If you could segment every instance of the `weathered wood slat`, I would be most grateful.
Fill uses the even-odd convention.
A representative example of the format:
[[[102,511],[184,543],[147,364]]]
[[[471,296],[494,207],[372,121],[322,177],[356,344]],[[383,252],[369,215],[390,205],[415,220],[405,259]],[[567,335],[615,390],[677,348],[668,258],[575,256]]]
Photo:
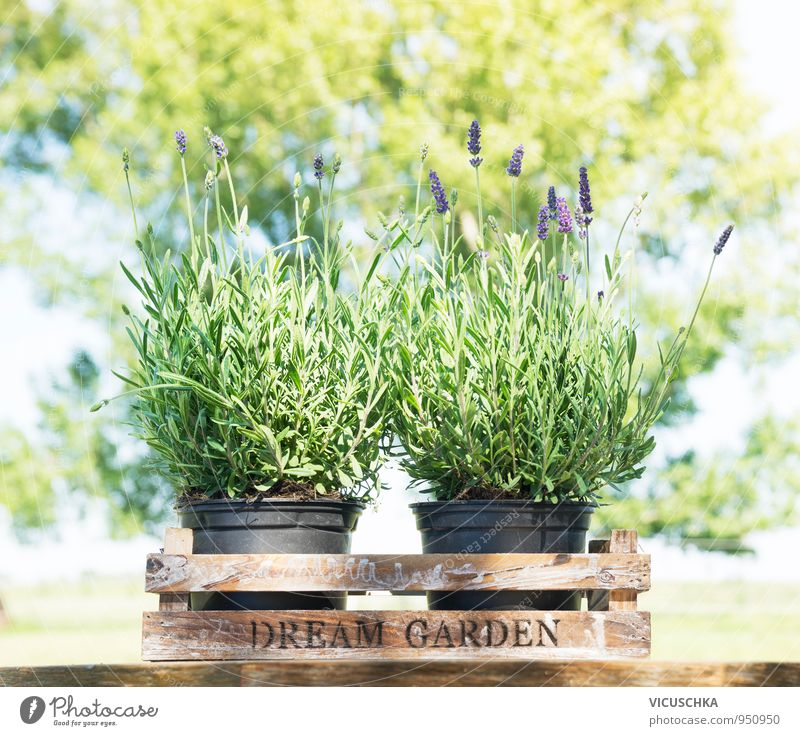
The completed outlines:
[[[419,659],[410,668],[407,662],[387,660],[272,661],[211,663],[181,662],[131,665],[82,665],[0,668],[0,685],[20,687],[83,687],[268,686],[509,686],[542,687],[582,686],[605,687],[632,686],[665,687],[800,686],[800,663],[752,662],[668,662],[639,659],[624,661],[578,661],[548,660],[529,662],[505,659],[452,661]]]
[[[634,530],[613,530],[609,543],[609,553],[634,555],[637,551],[638,545],[638,533]],[[633,590],[621,590],[617,588],[608,592],[608,611],[635,611],[637,607],[637,592]]]
[[[566,590],[625,589],[644,591],[650,588],[650,559],[648,555],[618,554],[515,554],[433,555],[170,555],[148,555],[146,577],[146,591],[156,593],[202,591],[362,591],[379,590],[416,591],[479,590]]]
[[[608,590],[593,590],[587,592],[587,600],[588,610],[593,611],[608,611]],[[601,554],[609,553],[610,540],[599,540],[590,540],[588,544],[588,553]]]
[[[165,533],[165,540],[164,553],[169,554],[191,554],[193,550],[193,530],[181,528],[168,528]],[[165,593],[159,596],[159,611],[188,611],[190,606],[190,596],[186,593]]]
[[[276,611],[156,612],[144,613],[142,651],[144,660],[250,660],[273,659],[377,659],[456,658],[567,659],[647,657],[650,649],[650,618],[648,612],[520,611],[326,611]]]

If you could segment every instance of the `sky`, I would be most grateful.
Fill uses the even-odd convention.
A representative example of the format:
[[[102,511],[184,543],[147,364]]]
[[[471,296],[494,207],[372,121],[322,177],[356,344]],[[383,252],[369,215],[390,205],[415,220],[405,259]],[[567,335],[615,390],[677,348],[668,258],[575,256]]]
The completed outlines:
[[[771,103],[772,110],[766,115],[765,128],[766,133],[785,132],[800,124],[800,101],[796,93],[796,71],[800,66],[800,46],[797,41],[797,30],[800,25],[800,4],[792,0],[736,0],[735,31],[743,53],[740,63],[740,70],[745,80]]]
[[[59,368],[77,347],[88,347],[102,354],[108,341],[101,330],[64,310],[49,310],[36,305],[34,288],[23,271],[0,269],[0,314],[13,316],[4,325],[5,360],[0,361],[0,384],[5,388],[0,407],[0,423],[10,421],[30,430],[35,421],[35,387],[46,385],[50,372]],[[737,0],[734,28],[742,53],[738,61],[743,80],[768,101],[769,109],[764,119],[765,133],[785,132],[800,125],[800,97],[795,94],[797,70],[800,66],[800,48],[795,33],[800,24],[800,4],[786,0]],[[689,426],[681,428],[682,441],[712,437],[723,446],[731,447],[766,402],[787,411],[800,411],[800,394],[795,387],[800,365],[800,353],[781,365],[753,372],[745,370],[734,356],[724,359],[713,374],[700,377],[690,387],[700,410]],[[98,516],[64,526],[57,536],[37,546],[23,548],[2,528],[7,522],[0,509],[0,558],[26,554],[26,577],[74,575],[92,568],[103,573],[138,572],[143,555],[157,546],[157,541],[144,537],[122,542],[110,542]],[[667,577],[712,578],[762,576],[770,560],[796,553],[797,530],[750,536],[758,555],[746,561],[674,549],[666,551],[661,543],[647,540],[648,551],[663,550],[661,574]],[[386,478],[393,486],[380,503],[380,515],[369,511],[362,520],[353,551],[419,551],[419,539],[406,505],[416,497],[404,489],[405,480],[399,472],[390,470]],[[61,236],[59,211],[76,206],[69,193],[54,198],[51,206],[32,223],[34,237],[57,248]],[[86,232],[73,233],[74,237],[91,237],[98,225],[89,218],[74,218]],[[751,398],[731,403],[730,396]]]

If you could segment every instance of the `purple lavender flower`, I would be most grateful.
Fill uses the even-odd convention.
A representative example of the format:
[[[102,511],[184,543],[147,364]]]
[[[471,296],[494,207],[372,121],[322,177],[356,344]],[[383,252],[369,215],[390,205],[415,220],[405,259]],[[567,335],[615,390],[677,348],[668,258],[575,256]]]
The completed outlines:
[[[506,170],[508,175],[512,177],[519,177],[521,173],[522,160],[524,153],[524,148],[522,144],[519,144],[514,150]]]
[[[730,236],[733,230],[734,226],[731,224],[726,227],[723,231],[719,237],[717,242],[714,247],[713,251],[716,256],[720,255],[723,249],[727,243]]]
[[[549,211],[550,219],[555,220],[557,216],[556,199],[555,186],[550,186],[548,190],[548,207]]]
[[[313,162],[314,173],[314,177],[318,180],[322,180],[324,176],[324,161],[321,153],[317,153],[314,157]]]
[[[578,203],[574,209],[575,222],[578,228],[578,235],[580,239],[585,239],[587,236],[587,219],[590,223],[592,219],[585,216],[584,211],[580,203]]]
[[[558,221],[558,233],[568,234],[572,232],[573,228],[572,218],[564,196],[556,198],[556,206]]]
[[[437,213],[442,214],[446,213],[449,209],[449,205],[446,193],[442,185],[438,175],[435,170],[430,170],[429,177],[431,192],[435,201]]]
[[[603,290],[599,290],[597,293],[597,295],[598,301],[602,301],[605,295]]]
[[[569,279],[568,275],[562,272],[557,272],[557,277],[560,281],[565,282]]]
[[[182,157],[185,154],[187,146],[186,145],[187,142],[186,135],[183,129],[179,129],[174,135],[177,150]]]
[[[584,214],[584,224],[588,226],[593,219],[587,216],[593,212],[588,175],[586,167],[582,166],[579,170],[579,202]]]
[[[537,234],[540,241],[545,241],[549,235],[549,210],[547,205],[542,205],[538,212]]]
[[[218,135],[213,135],[208,138],[209,143],[218,159],[223,159],[227,158],[228,150],[222,137]]]
[[[482,163],[483,159],[478,155],[481,150],[481,145],[480,141],[481,135],[481,129],[477,119],[472,121],[468,133],[468,140],[467,145],[468,151],[473,157],[469,161],[472,166],[476,168]]]

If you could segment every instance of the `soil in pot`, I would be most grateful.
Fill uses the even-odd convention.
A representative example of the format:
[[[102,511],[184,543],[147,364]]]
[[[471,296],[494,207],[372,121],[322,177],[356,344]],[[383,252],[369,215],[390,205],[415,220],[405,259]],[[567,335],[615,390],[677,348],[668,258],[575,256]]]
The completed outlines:
[[[194,531],[193,552],[197,554],[268,554],[275,553],[334,554],[350,552],[352,533],[365,506],[361,502],[328,500],[297,501],[277,500],[241,501],[215,500],[184,504],[177,509],[181,525]],[[345,609],[347,593],[278,592],[264,593],[243,592],[226,593],[191,593],[191,610]]]
[[[521,500],[420,502],[411,505],[422,539],[423,552],[448,554],[493,553],[584,553],[586,548],[586,536],[594,506],[587,504],[544,504]],[[567,591],[428,592],[428,605],[431,610],[580,610],[581,594]]]

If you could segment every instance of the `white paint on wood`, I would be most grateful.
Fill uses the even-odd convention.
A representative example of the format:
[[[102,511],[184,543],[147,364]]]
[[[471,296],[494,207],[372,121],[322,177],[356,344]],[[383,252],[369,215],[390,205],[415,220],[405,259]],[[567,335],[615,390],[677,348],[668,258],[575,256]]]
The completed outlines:
[[[462,562],[454,555],[374,555],[357,557],[352,555],[173,555],[148,555],[146,585],[147,592],[230,591],[365,591],[385,590],[408,591],[485,590],[590,590],[627,589],[641,591],[649,589],[649,557],[645,555],[617,554],[496,554],[470,555]]]

